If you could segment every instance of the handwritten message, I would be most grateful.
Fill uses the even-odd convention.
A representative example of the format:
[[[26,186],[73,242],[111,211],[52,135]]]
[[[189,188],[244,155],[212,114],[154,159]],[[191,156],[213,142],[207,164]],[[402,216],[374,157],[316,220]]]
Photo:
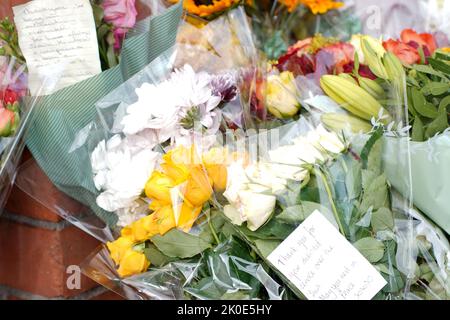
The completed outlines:
[[[15,21],[19,37],[19,44],[26,59],[29,72],[29,81],[30,89],[33,95],[49,94],[62,88],[69,86],[101,72],[101,66],[99,56],[95,23],[92,9],[89,0],[35,0],[13,8]]]
[[[320,212],[316,210],[284,241],[267,257],[309,300],[370,300],[386,285],[386,281],[370,263],[358,252]]]

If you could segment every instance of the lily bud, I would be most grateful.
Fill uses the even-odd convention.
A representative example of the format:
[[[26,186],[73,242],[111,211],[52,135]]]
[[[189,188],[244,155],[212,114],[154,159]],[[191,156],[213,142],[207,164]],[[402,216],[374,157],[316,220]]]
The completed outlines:
[[[365,121],[361,119],[350,115],[337,113],[328,113],[321,116],[321,120],[328,129],[338,133],[344,131],[348,130],[354,133],[359,133],[361,132],[366,133],[371,131],[372,127],[369,122]]]
[[[381,100],[385,98],[385,93],[383,88],[375,81],[368,78],[363,77],[359,77],[358,79],[360,87],[364,89],[366,91],[373,97],[378,100]]]
[[[370,120],[373,118],[377,119],[383,107],[378,101],[362,88],[348,80],[338,76],[332,75],[325,75],[321,77],[320,82],[322,88],[326,94],[343,108],[355,115],[363,119]],[[390,117],[387,117],[384,121],[390,122]],[[384,115],[388,114],[386,110],[382,110]]]
[[[369,67],[372,72],[379,78],[387,79],[388,75],[384,65],[382,59],[386,52],[380,41],[370,36],[363,36],[361,39],[361,48],[364,54],[364,58],[365,62]]]

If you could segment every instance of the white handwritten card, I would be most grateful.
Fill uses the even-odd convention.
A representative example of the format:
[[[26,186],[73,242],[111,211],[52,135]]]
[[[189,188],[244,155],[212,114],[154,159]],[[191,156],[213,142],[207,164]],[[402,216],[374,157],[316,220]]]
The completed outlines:
[[[386,281],[378,272],[339,232],[317,209],[269,255],[268,260],[276,267],[310,300],[370,300],[386,285]]]
[[[15,21],[19,37],[19,44],[27,62],[29,73],[29,82],[30,90],[33,95],[45,95],[71,85],[88,78],[101,72],[101,68],[94,17],[89,0],[35,0],[13,8]]]

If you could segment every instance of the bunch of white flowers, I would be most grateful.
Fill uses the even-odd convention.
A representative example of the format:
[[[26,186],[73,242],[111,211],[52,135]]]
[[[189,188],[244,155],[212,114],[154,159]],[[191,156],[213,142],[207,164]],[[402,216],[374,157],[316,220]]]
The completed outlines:
[[[261,227],[269,218],[275,209],[277,195],[285,192],[289,179],[300,183],[309,177],[309,171],[312,165],[326,161],[345,150],[346,146],[336,134],[328,131],[321,124],[314,130],[309,131],[306,136],[300,136],[294,139],[291,144],[269,151],[269,161],[261,161],[245,166],[242,161],[236,161],[228,166],[227,188],[224,195],[230,204],[224,206],[224,214],[235,224],[240,225],[245,222],[250,230],[254,231]]]

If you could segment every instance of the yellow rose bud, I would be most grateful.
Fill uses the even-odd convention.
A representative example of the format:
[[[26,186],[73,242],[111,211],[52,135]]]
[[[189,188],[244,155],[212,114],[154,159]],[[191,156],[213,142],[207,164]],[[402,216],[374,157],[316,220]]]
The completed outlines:
[[[175,218],[172,206],[168,205],[160,208],[152,214],[153,218],[154,224],[157,228],[159,235],[163,235],[170,230],[176,226]]]
[[[171,204],[171,198],[170,191],[175,185],[174,181],[168,176],[158,171],[153,171],[152,175],[145,185],[145,193],[148,198],[155,200],[162,204]]]
[[[133,240],[127,237],[121,237],[116,240],[112,242],[107,242],[107,247],[114,262],[118,265],[120,264],[126,252],[131,249],[134,244]]]
[[[300,104],[298,100],[298,92],[295,83],[294,75],[289,71],[285,71],[278,75],[272,75],[268,77],[266,89],[266,99],[268,111],[277,118],[288,118],[293,116],[300,110]]]
[[[119,267],[118,272],[121,277],[125,277],[141,273],[146,271],[150,265],[150,263],[144,254],[133,250],[134,249],[130,249],[126,251],[122,259]]]
[[[226,167],[228,159],[228,150],[225,148],[213,148],[203,155],[203,161],[206,169],[209,176],[213,182],[213,187],[214,191],[219,192],[225,190],[227,182],[227,169]]]
[[[138,220],[131,225],[132,233],[135,241],[138,242],[142,242],[149,239],[153,236],[157,234],[158,234],[158,227],[155,222],[154,219],[155,221],[153,214],[148,216],[147,216]]]
[[[196,207],[194,208],[189,206],[188,204],[184,203],[182,206],[177,225],[179,229],[183,230],[185,232],[189,232],[189,231],[192,227],[192,226],[198,217],[202,209],[202,207]]]
[[[190,173],[190,177],[181,195],[193,207],[202,207],[204,203],[209,200],[213,192],[212,187],[213,181],[208,175],[206,169],[202,166],[191,167]]]

